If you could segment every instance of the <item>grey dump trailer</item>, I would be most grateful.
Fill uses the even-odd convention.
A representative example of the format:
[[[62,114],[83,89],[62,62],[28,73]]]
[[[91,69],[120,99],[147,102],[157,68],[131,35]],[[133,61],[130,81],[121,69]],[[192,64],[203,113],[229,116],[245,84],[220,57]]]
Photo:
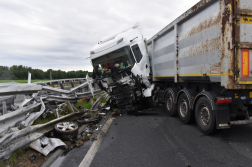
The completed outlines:
[[[220,129],[228,128],[232,125],[252,123],[251,114],[252,116],[252,62],[252,32],[252,0],[202,0],[160,31],[147,41],[147,48],[150,58],[152,76],[152,80],[157,86],[153,95],[154,99],[159,100],[164,102],[168,113],[171,116],[178,114],[183,123],[188,123],[195,120],[200,130],[204,133],[208,134],[213,132],[215,128]]]
[[[154,104],[161,103],[165,103],[165,107],[169,116],[173,116],[178,115],[183,123],[189,123],[195,120],[200,130],[205,134],[209,134],[215,131],[215,129],[223,129],[230,128],[231,125],[252,124],[252,79],[252,34],[252,0],[202,0],[191,8],[148,40],[144,39],[140,31],[137,24],[121,31],[116,32],[101,39],[93,48],[90,53],[90,57],[94,68],[93,80],[98,83],[100,88],[108,93],[110,97],[109,103],[113,111],[119,108],[126,111],[133,110],[137,110],[138,105],[147,105],[151,100]]]

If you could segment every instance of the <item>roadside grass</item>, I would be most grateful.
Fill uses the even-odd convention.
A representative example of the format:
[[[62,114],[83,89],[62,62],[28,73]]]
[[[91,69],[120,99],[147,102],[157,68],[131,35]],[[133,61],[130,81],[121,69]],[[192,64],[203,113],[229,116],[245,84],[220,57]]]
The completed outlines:
[[[52,114],[46,117],[47,118],[42,118],[40,117],[34,121],[33,125],[44,124],[53,120],[57,118],[54,114]],[[68,109],[67,105],[66,107],[62,108],[62,111],[59,111],[59,115],[62,116],[64,116],[69,114],[72,112]]]
[[[88,102],[85,100],[81,99],[77,101],[77,105],[78,104],[82,106],[87,109],[90,109],[92,106],[90,101]],[[106,98],[103,98],[101,101],[101,103],[105,103],[106,102]],[[94,95],[94,101],[98,100],[97,99],[96,95],[95,97]]]
[[[8,159],[9,166],[11,167],[15,165],[18,159],[26,159],[27,157],[27,152],[24,150],[27,148],[23,148],[25,149],[22,149],[12,154]],[[1,161],[0,163],[0,167],[6,167],[4,161]]]
[[[78,104],[82,106],[86,109],[90,109],[91,107],[91,102],[87,102],[86,100],[81,99],[77,101],[77,105]]]
[[[105,103],[106,102],[106,98],[103,98],[101,101],[101,103]]]
[[[27,80],[0,80],[0,83],[4,83],[13,82],[22,83],[26,83],[29,81]],[[31,82],[45,81],[49,81],[49,79],[47,79],[41,80],[37,79],[35,80],[31,80]]]
[[[34,121],[33,125],[44,124],[53,120],[57,118],[54,114],[51,115],[43,119],[39,118]]]

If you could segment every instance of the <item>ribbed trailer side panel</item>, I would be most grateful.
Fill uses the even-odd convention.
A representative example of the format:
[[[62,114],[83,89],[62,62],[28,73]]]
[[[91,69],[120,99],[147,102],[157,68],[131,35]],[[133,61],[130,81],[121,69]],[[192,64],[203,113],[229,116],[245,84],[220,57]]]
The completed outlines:
[[[220,4],[218,0],[203,10],[194,15],[194,16],[179,24],[178,25],[178,74],[181,80],[193,80],[187,77],[196,77],[204,75],[210,76],[210,81],[213,73],[219,72],[215,70],[220,69],[221,63],[222,48],[221,37],[221,21]],[[222,80],[219,75],[218,77],[211,81],[219,82]],[[209,77],[200,78],[197,79],[205,80],[209,80]]]
[[[228,89],[252,89],[252,63],[250,63],[252,59],[252,4],[251,0],[202,0],[174,21],[148,40],[149,52],[152,57],[153,66],[152,68],[154,81],[170,80],[174,80],[174,82],[200,81],[211,82],[218,82],[222,86]]]
[[[221,1],[204,1],[204,3],[198,3],[194,8],[198,9],[191,9],[177,19],[165,28],[156,36],[149,40],[149,48],[153,49],[148,51],[152,55],[153,69],[153,81],[172,79],[176,82],[191,81],[200,81],[221,82],[221,75],[225,75],[221,70],[222,44],[222,34],[221,30],[222,26],[221,7]]]
[[[174,29],[171,29],[166,33],[159,37],[153,44],[153,74],[155,77],[170,76],[174,76],[176,72],[174,66],[175,68],[174,62],[175,58],[175,54],[174,49],[175,51],[174,44]]]

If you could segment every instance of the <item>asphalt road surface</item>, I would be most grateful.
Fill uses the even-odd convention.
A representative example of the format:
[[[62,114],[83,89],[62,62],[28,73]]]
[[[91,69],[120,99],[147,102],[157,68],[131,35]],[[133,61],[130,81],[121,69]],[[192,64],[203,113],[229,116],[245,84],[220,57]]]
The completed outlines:
[[[196,124],[186,125],[181,122],[178,117],[168,117],[165,112],[165,108],[161,107],[150,110],[144,110],[140,113],[135,115],[125,115],[117,117],[114,119],[108,131],[91,164],[91,167],[108,167],[151,166],[162,167],[160,166],[177,167],[188,167],[186,166],[199,167],[205,166],[212,167],[225,166],[229,167],[234,166],[236,167],[241,166],[252,166],[252,125],[233,126],[231,129],[224,130],[212,136],[203,135],[198,129]],[[81,162],[80,158],[86,155],[79,154],[88,148],[84,145],[75,153],[73,149],[73,157],[64,160],[65,165],[61,164],[60,166],[68,166],[67,162],[76,162],[71,165],[72,167]]]

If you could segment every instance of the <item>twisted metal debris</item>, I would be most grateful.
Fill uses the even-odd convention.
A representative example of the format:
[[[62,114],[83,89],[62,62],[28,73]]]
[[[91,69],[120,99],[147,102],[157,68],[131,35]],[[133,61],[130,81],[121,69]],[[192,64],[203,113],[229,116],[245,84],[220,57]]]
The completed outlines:
[[[18,84],[13,82],[11,83],[0,84],[0,99],[5,101],[10,98],[14,98],[13,102],[11,102],[2,107],[2,110],[5,110],[0,117],[0,160],[6,160],[11,154],[20,149],[28,145],[32,142],[44,136],[44,133],[48,132],[52,130],[55,124],[61,121],[70,121],[78,119],[86,111],[80,111],[74,107],[74,105],[70,102],[78,102],[76,101],[85,97],[93,97],[96,95],[102,94],[92,106],[92,110],[97,110],[101,100],[105,97],[108,98],[107,94],[103,94],[102,90],[93,87],[92,82],[93,82],[87,75],[86,79],[82,78],[77,80],[80,84],[67,90],[68,89],[61,89],[48,86],[46,85],[54,85],[60,83],[71,83],[73,87],[73,80],[69,79],[63,80],[59,80],[43,82],[39,82],[31,84]],[[60,105],[52,110],[59,117],[47,123],[33,126],[31,126],[37,118],[38,119],[42,114],[46,114],[51,110],[46,106],[51,102],[60,103],[65,102],[72,112],[65,116],[59,116]],[[23,99],[19,99],[19,103],[15,98],[20,94],[24,94]],[[61,88],[65,88],[61,84]],[[7,108],[10,110],[6,111],[6,109]],[[3,96],[6,98],[1,98]],[[38,110],[39,106],[41,108]]]

